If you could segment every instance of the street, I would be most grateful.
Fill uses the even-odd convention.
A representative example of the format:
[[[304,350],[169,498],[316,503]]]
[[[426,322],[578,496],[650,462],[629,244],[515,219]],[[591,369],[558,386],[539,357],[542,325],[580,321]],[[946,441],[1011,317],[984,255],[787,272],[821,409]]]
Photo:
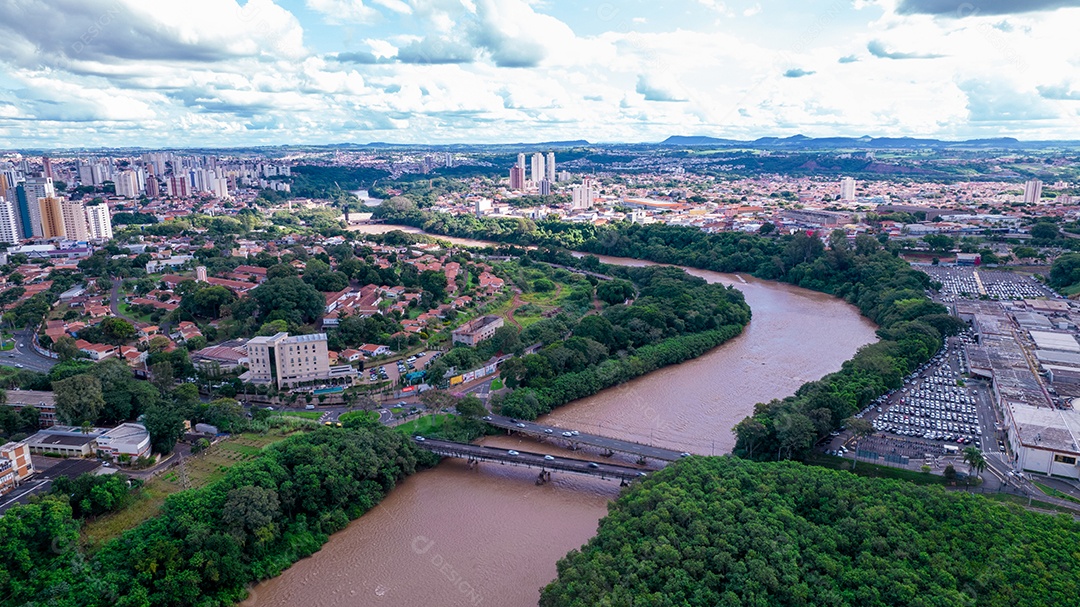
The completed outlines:
[[[15,331],[15,347],[11,350],[0,353],[0,364],[7,366],[25,369],[42,373],[47,373],[59,361],[41,355],[34,351],[31,344],[32,332],[27,330]]]

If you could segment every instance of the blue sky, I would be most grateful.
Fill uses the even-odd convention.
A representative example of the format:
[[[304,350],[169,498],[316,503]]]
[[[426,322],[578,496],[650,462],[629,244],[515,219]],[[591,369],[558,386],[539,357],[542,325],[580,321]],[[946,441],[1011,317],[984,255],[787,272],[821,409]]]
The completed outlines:
[[[671,134],[745,138],[773,135],[924,136],[951,139],[1010,136],[1026,139],[1080,139],[1080,46],[1073,44],[1080,0],[980,0],[811,0],[796,3],[765,0],[601,1],[535,0],[158,0],[6,0],[0,12],[0,147],[25,148],[138,145],[151,147],[390,141],[403,143],[510,142],[579,139],[601,142],[659,141]]]

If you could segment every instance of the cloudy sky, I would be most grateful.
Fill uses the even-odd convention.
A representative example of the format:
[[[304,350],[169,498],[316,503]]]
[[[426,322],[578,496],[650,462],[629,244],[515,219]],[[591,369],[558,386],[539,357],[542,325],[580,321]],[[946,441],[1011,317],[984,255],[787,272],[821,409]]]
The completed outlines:
[[[243,145],[388,141],[405,143],[508,142],[583,139],[599,142],[658,141],[672,134],[746,138],[770,135],[931,136],[949,139],[1013,136],[1023,139],[1080,139],[1080,45],[1076,45],[1079,0],[602,0],[2,0],[0,12],[0,147]]]

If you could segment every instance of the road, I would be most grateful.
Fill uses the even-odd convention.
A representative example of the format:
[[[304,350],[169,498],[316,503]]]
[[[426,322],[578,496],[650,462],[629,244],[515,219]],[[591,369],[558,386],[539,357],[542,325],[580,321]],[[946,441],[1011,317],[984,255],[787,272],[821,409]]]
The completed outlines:
[[[47,373],[59,361],[38,354],[31,346],[32,332],[25,330],[15,331],[15,349],[1,353],[0,360],[4,366],[12,366],[42,373]]]
[[[417,440],[416,446],[443,456],[458,457],[479,461],[490,461],[539,468],[549,471],[556,470],[584,474],[606,478],[614,478],[626,481],[646,476],[647,471],[631,467],[555,456],[539,453],[512,450],[487,446],[481,446],[433,439]]]
[[[521,421],[498,415],[490,415],[485,417],[485,421],[494,426],[505,429],[538,437],[545,437],[569,443],[571,447],[575,449],[581,445],[586,445],[600,448],[612,452],[621,452],[664,461],[674,461],[683,456],[681,452],[624,440],[615,439],[599,435],[580,433],[568,437],[564,434],[575,430],[544,425],[529,421]]]

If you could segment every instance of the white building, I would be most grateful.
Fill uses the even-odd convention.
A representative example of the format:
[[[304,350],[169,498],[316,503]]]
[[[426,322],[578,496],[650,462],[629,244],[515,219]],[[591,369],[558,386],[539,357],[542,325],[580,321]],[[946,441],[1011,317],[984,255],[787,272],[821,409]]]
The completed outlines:
[[[128,456],[133,459],[150,455],[151,445],[149,433],[143,425],[134,423],[124,423],[101,434],[96,440],[98,451],[104,455],[115,459],[122,455]]]
[[[1016,466],[1022,470],[1048,475],[1053,475],[1076,479],[1080,478],[1080,411],[1073,409],[1060,409],[1016,403],[1004,403],[1008,438]]]
[[[1024,203],[1038,203],[1041,198],[1043,183],[1039,180],[1030,180],[1025,183],[1024,194]]]
[[[91,239],[96,239],[107,240],[113,238],[113,232],[111,224],[111,218],[108,206],[104,204],[86,206],[86,215],[89,237]]]
[[[855,201],[855,187],[856,183],[854,179],[846,177],[841,180],[840,184],[841,196],[841,200],[846,201]]]
[[[581,184],[573,186],[572,191],[572,204],[571,209],[576,210],[583,210],[591,208],[595,199],[598,194],[598,189],[595,188],[590,178],[585,178]]]
[[[555,157],[554,152],[548,152],[546,156],[545,169],[545,177],[549,183],[553,183],[557,180],[556,175]]]
[[[66,200],[60,203],[62,218],[67,239],[86,242],[89,238],[89,234],[87,222],[87,216],[85,206],[82,202]]]
[[[115,183],[116,194],[130,199],[136,198],[139,194],[140,189],[138,176],[135,171],[127,170],[119,174]]]
[[[278,388],[290,388],[303,383],[313,383],[340,379],[350,384],[357,375],[356,369],[349,365],[330,366],[326,333],[290,336],[284,331],[271,336],[258,336],[248,341],[247,346],[249,370],[241,376],[242,380],[258,384],[275,383]]]
[[[21,239],[17,214],[16,203],[0,197],[0,242],[11,244],[17,244]]]
[[[545,176],[545,164],[544,155],[538,152],[533,154],[531,164],[531,168],[530,177],[531,181],[538,184]]]

